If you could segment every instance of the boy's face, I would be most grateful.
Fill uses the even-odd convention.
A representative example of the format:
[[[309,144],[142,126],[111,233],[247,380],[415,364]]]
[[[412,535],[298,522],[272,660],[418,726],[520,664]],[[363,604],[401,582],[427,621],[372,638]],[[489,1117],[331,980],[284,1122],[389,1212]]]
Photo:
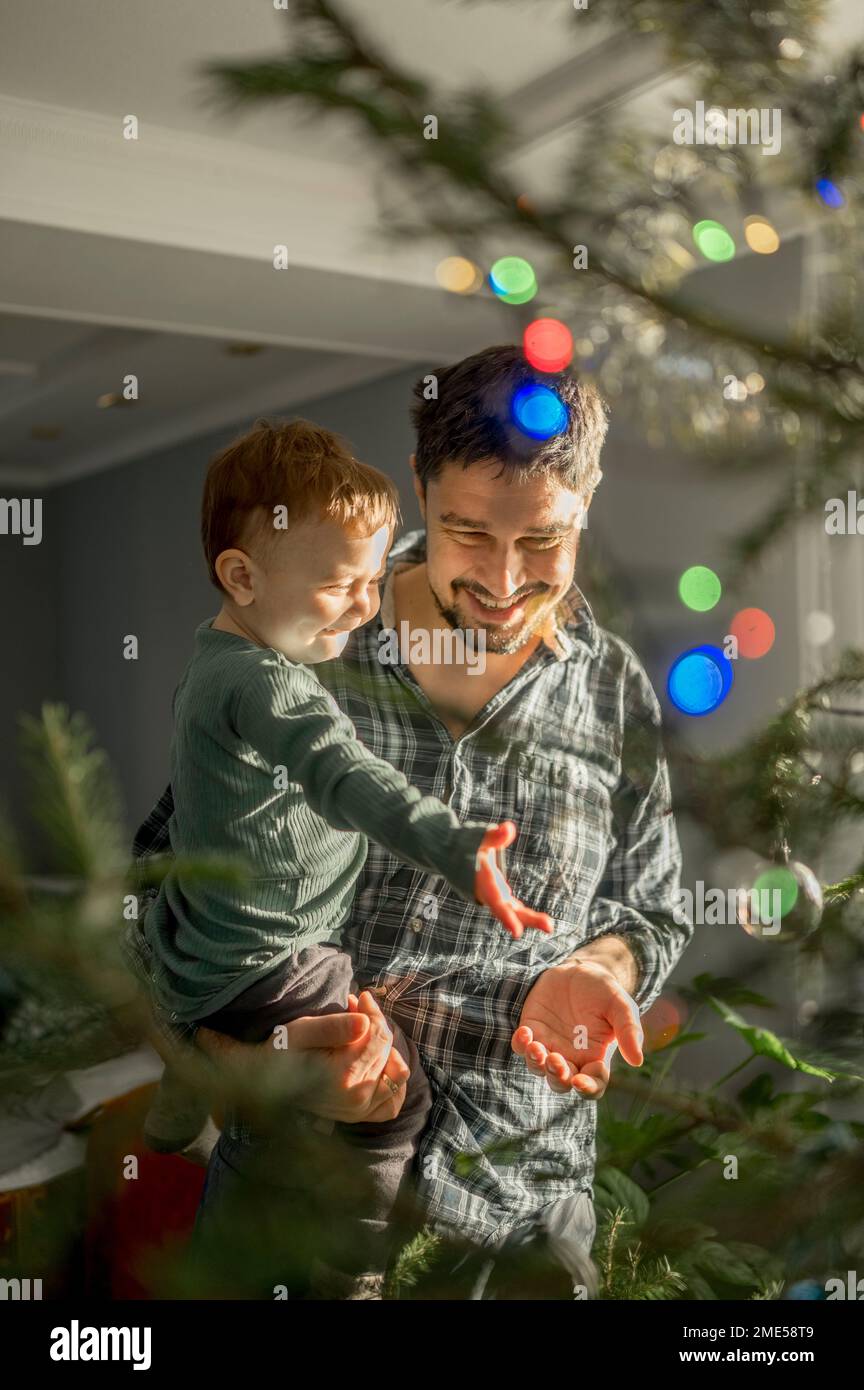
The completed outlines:
[[[374,618],[380,607],[379,583],[384,578],[386,558],[392,537],[390,526],[382,526],[370,536],[354,537],[335,521],[309,518],[276,535],[265,547],[249,546],[255,555],[237,551],[225,553],[242,557],[245,562],[232,577],[242,582],[228,586],[231,597],[240,609],[239,620],[258,640],[297,662],[313,664],[333,659],[344,649],[350,631]]]

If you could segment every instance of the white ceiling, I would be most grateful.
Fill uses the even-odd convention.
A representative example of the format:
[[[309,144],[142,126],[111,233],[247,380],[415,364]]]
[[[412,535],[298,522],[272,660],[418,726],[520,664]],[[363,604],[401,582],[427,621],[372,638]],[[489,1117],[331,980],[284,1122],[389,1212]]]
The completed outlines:
[[[43,486],[54,481],[68,481],[243,418],[286,410],[297,403],[390,373],[399,362],[350,355],[262,345],[255,355],[236,355],[231,342],[217,338],[100,327],[94,325],[0,314],[0,473]],[[138,400],[100,407],[100,397],[123,395],[124,378],[131,372],[137,378]]]
[[[262,0],[3,0],[0,93],[0,481],[26,479],[48,486],[255,413],[280,408],[414,364],[452,360],[489,342],[514,338],[513,317],[488,294],[462,299],[437,289],[436,261],[457,248],[425,241],[394,246],[381,235],[378,194],[388,184],[374,151],[331,115],[310,120],[289,104],[225,116],[207,104],[203,62],[271,57],[291,41],[290,19]],[[512,165],[528,188],[555,187],[581,117],[606,105],[621,103],[640,121],[676,103],[682,75],[667,68],[654,38],[624,39],[586,22],[564,0],[341,0],[381,47],[440,91],[485,84],[504,100],[514,128]],[[825,41],[847,44],[861,35],[861,0],[838,0],[828,8]],[[128,371],[140,375],[143,397],[135,407],[97,410],[94,403]],[[237,339],[262,344],[267,350],[248,359],[229,356],[225,347]],[[140,119],[140,140],[123,141],[120,126],[127,113]],[[273,246],[287,246],[289,267],[273,270]],[[54,440],[33,439],[33,429],[60,429]]]
[[[209,83],[201,71],[207,61],[239,62],[272,57],[292,45],[292,20],[265,0],[63,0],[3,0],[0,92],[113,117],[132,112],[142,121],[184,132],[281,151],[289,141],[308,157],[349,165],[359,145],[349,129],[330,120],[301,122],[294,109],[269,103],[265,111],[219,115],[208,102]],[[566,4],[508,3],[497,0],[342,0],[342,8],[372,33],[383,51],[440,88],[487,85],[500,95],[511,92],[602,40],[602,28],[578,23],[579,14]]]
[[[462,300],[442,293],[433,279],[440,247],[394,249],[380,236],[376,197],[382,174],[369,147],[337,119],[308,120],[289,105],[227,116],[207,102],[204,61],[270,57],[292,41],[290,18],[258,0],[102,0],[5,0],[0,58],[0,157],[6,174],[0,193],[0,480],[25,478],[46,487],[258,411],[277,409],[432,358],[440,362],[512,335],[506,313],[491,299]],[[550,126],[542,110],[543,75],[604,39],[601,28],[581,26],[567,7],[413,0],[350,0],[345,4],[392,56],[443,88],[486,84],[505,97],[534,84],[536,96],[516,103],[514,118]],[[139,375],[142,397],[136,406],[99,410],[94,403],[129,371]],[[257,357],[231,357],[225,348],[238,339],[266,346]],[[140,141],[122,141],[119,124],[127,113],[139,117]],[[273,246],[287,245],[291,267],[277,276],[272,267]]]

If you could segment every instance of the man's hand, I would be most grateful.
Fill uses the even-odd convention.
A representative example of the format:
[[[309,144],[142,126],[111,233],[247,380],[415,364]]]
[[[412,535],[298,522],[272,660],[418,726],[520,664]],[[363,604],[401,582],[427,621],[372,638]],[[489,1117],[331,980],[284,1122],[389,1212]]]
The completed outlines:
[[[600,1099],[609,1083],[611,1058],[617,1047],[628,1064],[640,1067],[644,1059],[642,1051],[643,1033],[637,1004],[610,968],[596,959],[577,956],[542,973],[528,994],[521,1013],[520,1024],[510,1040],[513,1051],[524,1059],[529,1071],[544,1078],[554,1092],[577,1091],[589,1099]]]
[[[257,1068],[277,1066],[287,1058],[294,1067],[307,1056],[317,1086],[313,1094],[304,1096],[303,1109],[322,1118],[351,1123],[389,1120],[398,1115],[404,1102],[410,1069],[392,1043],[392,1033],[374,998],[366,991],[357,998],[349,995],[349,1009],[346,1013],[301,1018],[283,1025],[286,1047],[275,1050],[270,1038],[261,1043],[244,1043],[209,1029],[198,1028],[195,1044],[227,1075],[242,1086],[244,1076],[251,1080]]]

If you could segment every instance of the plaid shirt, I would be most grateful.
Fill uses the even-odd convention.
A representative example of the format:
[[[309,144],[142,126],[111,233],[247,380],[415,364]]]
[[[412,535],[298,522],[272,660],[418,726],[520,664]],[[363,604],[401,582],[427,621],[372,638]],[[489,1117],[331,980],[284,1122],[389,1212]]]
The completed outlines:
[[[659,702],[632,647],[596,624],[589,605],[575,583],[560,608],[557,632],[479,712],[455,741],[406,666],[380,662],[379,631],[394,627],[392,566],[424,561],[425,535],[414,531],[396,542],[378,620],[355,631],[340,658],[314,668],[371,750],[404,772],[411,784],[446,801],[462,819],[516,822],[520,832],[507,857],[507,876],[517,896],[556,920],[552,937],[530,930],[517,942],[482,909],[459,898],[444,881],[404,865],[372,841],[343,937],[361,988],[371,988],[384,1010],[416,1042],[436,1099],[415,1165],[417,1188],[432,1225],[486,1241],[498,1239],[547,1204],[582,1189],[593,1193],[597,1103],[554,1093],[511,1052],[510,1040],[529,990],[544,970],[567,959],[579,947],[608,933],[626,939],[640,972],[634,996],[642,1014],[651,1005],[694,931],[672,920],[682,861],[661,740]],[[137,835],[136,859],[169,851],[168,826],[172,805],[169,787]],[[133,923],[126,942],[146,976],[145,946]],[[228,1137],[242,1144],[251,1138],[241,1125],[230,1123]],[[162,1019],[177,1039],[189,1031]]]

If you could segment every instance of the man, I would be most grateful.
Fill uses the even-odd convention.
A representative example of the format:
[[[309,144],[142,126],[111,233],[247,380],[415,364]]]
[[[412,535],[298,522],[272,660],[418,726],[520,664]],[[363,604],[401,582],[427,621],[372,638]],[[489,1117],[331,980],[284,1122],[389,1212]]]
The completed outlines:
[[[596,1224],[592,1207],[596,1118],[615,1048],[630,1065],[642,1064],[640,1021],[693,933],[672,919],[681,859],[660,735],[660,704],[637,657],[627,643],[598,627],[574,579],[581,529],[597,483],[606,418],[597,392],[564,373],[553,380],[566,409],[567,428],[547,440],[526,436],[513,421],[512,402],[517,390],[550,381],[531,370],[517,346],[492,347],[438,372],[434,398],[422,381],[415,389],[416,453],[410,462],[425,529],[402,537],[391,553],[379,618],[353,633],[341,657],[316,671],[372,751],[398,767],[414,785],[447,801],[462,820],[516,820],[521,832],[508,854],[507,873],[515,894],[555,919],[554,935],[515,941],[502,933],[491,939],[483,911],[452,894],[446,883],[402,865],[372,843],[343,939],[360,984],[417,1045],[433,1089],[434,1105],[416,1162],[416,1190],[431,1225],[489,1247],[491,1259],[474,1264],[460,1287],[468,1297],[489,1297],[494,1251],[522,1249],[539,1238],[577,1286],[593,1287],[590,1250]],[[362,1075],[363,1086],[345,1086],[337,1111],[329,1101],[318,1114],[362,1122],[402,1103],[375,1090],[384,1060],[370,1036],[333,1035],[334,1020],[297,1020],[296,1046],[323,1048],[334,1076]],[[232,1121],[212,1158],[203,1209],[251,1168],[250,1134]],[[432,664],[423,653],[449,650],[441,638],[456,628],[473,635],[486,663]],[[148,849],[166,848],[170,796],[149,822]],[[316,1044],[313,1024],[332,1030]],[[213,1052],[226,1040],[198,1038]]]

